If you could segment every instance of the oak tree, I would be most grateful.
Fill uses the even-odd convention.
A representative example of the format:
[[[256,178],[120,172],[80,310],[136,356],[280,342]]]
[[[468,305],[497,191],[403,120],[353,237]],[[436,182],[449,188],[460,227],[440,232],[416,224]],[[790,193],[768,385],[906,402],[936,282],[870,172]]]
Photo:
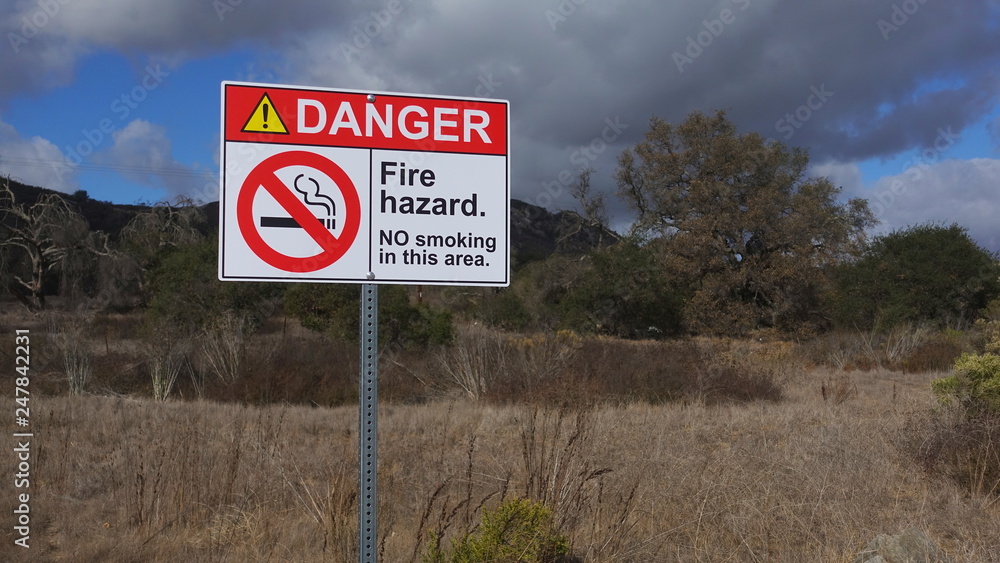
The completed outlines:
[[[807,152],[764,139],[757,133],[740,134],[722,110],[710,116],[695,111],[679,126],[654,117],[644,139],[621,154],[616,175],[618,193],[637,214],[631,232],[657,251],[661,272],[690,296],[685,308],[685,319],[689,329],[699,333],[742,334],[761,327],[786,331],[807,331],[823,322],[818,302],[826,268],[857,251],[863,242],[865,229],[875,222],[864,199],[841,200],[841,190],[824,178],[806,178]]]

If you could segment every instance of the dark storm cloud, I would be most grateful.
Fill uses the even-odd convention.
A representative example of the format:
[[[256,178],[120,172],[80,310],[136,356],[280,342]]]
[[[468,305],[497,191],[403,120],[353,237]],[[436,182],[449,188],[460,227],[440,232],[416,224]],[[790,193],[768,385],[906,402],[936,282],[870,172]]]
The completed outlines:
[[[864,159],[931,144],[944,126],[958,131],[986,115],[996,100],[1000,46],[995,3],[975,2],[949,3],[941,0],[851,1],[827,4],[733,0],[709,3],[567,1],[478,3],[436,2],[434,11],[402,14],[352,58],[330,56],[344,38],[316,38],[289,51],[289,60],[296,73],[317,83],[471,95],[481,75],[500,83],[494,95],[512,100],[515,138],[533,140],[528,159],[562,153],[551,173],[557,173],[571,153],[600,133],[603,119],[618,116],[631,125],[613,149],[637,141],[654,113],[676,123],[693,110],[725,109],[742,130],[753,130],[792,145],[809,147],[814,159]],[[526,171],[546,168],[537,163],[521,163]],[[613,168],[613,158],[605,158],[600,164]],[[322,52],[325,65],[313,64]]]
[[[31,64],[58,77],[74,54],[99,47],[177,59],[240,47],[257,48],[262,63],[278,70],[277,81],[321,86],[508,98],[512,103],[514,196],[537,200],[565,169],[574,172],[583,164],[598,168],[598,186],[609,190],[617,153],[641,138],[652,114],[678,123],[692,111],[726,110],[739,128],[809,149],[814,161],[858,161],[931,145],[945,127],[958,133],[993,110],[1000,84],[1000,4],[994,0],[951,2],[944,0],[849,0],[833,3],[795,2],[791,0],[725,0],[681,3],[646,0],[513,0],[506,2],[470,2],[462,0],[276,3],[241,0],[162,2],[131,0],[64,0],[65,7],[44,30],[45,40],[63,56],[5,57],[0,65],[15,76],[28,76]],[[628,125],[610,140],[605,134],[607,119]],[[8,22],[36,5],[22,2],[6,12]]]
[[[824,4],[785,1],[743,0],[681,4],[646,1],[566,0],[496,2],[329,2],[316,0],[278,5],[248,0],[192,0],[173,2],[125,0],[51,0],[53,16],[37,18],[41,3],[22,2],[6,9],[2,19],[15,34],[21,21],[45,22],[14,57],[4,57],[3,67],[13,76],[27,76],[29,67],[60,72],[74,53],[97,48],[176,57],[245,45],[268,48],[296,74],[331,85],[350,86],[344,80],[471,96],[480,76],[491,75],[503,85],[496,95],[512,99],[521,134],[565,148],[593,136],[594,122],[616,114],[642,124],[654,113],[676,122],[693,110],[727,109],[741,127],[812,148],[814,156],[850,159],[891,154],[933,140],[937,127],[948,125],[958,129],[982,116],[995,101],[1000,45],[996,2],[947,2],[943,0],[853,0]],[[815,88],[833,93],[821,103],[809,98]],[[928,81],[936,81],[938,91],[921,93]],[[634,142],[642,130],[636,126],[626,138]]]
[[[167,2],[152,0],[38,0],[34,2],[19,1],[4,10],[3,18],[9,31],[26,37],[21,50],[30,51],[36,43],[59,40],[91,48],[111,48],[127,54],[156,53],[163,55],[183,53],[205,53],[214,49],[227,48],[241,42],[265,44],[284,38],[321,29],[336,31],[357,9],[356,3],[310,0],[280,5],[250,0],[178,0]],[[25,30],[33,26],[37,29],[37,37]]]

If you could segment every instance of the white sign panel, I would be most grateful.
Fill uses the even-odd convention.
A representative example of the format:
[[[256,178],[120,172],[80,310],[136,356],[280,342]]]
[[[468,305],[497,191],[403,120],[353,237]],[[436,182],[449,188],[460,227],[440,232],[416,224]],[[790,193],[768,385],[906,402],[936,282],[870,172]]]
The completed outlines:
[[[265,84],[226,82],[222,84],[222,121],[219,279],[246,281],[298,281],[502,286],[509,285],[509,106],[507,101],[307,88]]]

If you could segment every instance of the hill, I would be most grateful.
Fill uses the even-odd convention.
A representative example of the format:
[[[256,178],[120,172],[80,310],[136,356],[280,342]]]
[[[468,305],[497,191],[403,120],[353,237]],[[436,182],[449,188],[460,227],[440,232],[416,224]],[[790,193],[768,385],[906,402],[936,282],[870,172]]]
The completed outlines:
[[[605,229],[592,225],[575,212],[569,211],[551,212],[544,208],[514,199],[511,203],[511,248],[515,263],[519,265],[532,261],[544,259],[553,254],[582,254],[613,241],[617,235]],[[10,180],[10,187],[18,203],[35,202],[44,194],[58,194],[72,203],[87,220],[92,230],[103,231],[114,237],[137,214],[147,210],[148,206],[111,203],[90,198],[83,189],[71,195]],[[203,205],[210,231],[218,229],[219,202],[211,202]]]
[[[72,194],[68,194],[45,188],[27,185],[10,179],[10,188],[15,198],[18,203],[34,203],[45,194],[57,194],[73,204],[81,213],[89,223],[91,230],[102,231],[115,236],[137,214],[145,210],[146,206],[137,205],[117,204],[91,199],[83,189]]]

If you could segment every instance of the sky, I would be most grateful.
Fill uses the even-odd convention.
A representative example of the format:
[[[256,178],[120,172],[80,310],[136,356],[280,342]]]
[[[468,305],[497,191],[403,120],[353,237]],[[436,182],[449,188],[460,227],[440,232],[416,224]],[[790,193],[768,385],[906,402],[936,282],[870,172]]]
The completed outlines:
[[[740,132],[753,132],[810,151],[810,175],[829,177],[849,197],[867,198],[884,232],[925,223],[962,225],[983,248],[1000,250],[1000,0],[846,0],[822,3],[781,0],[660,1],[656,0],[510,0],[503,2],[460,0],[307,0],[279,3],[252,0],[5,0],[0,6],[0,173],[30,184],[118,203],[150,203],[184,196],[205,202],[219,199],[220,83],[226,80],[510,100],[512,197],[553,209],[575,209],[567,180],[584,167],[594,168],[593,187],[613,194],[618,154],[641,140],[653,115],[678,124],[693,111],[725,110]],[[628,224],[628,210],[614,196],[608,198],[614,224]]]

